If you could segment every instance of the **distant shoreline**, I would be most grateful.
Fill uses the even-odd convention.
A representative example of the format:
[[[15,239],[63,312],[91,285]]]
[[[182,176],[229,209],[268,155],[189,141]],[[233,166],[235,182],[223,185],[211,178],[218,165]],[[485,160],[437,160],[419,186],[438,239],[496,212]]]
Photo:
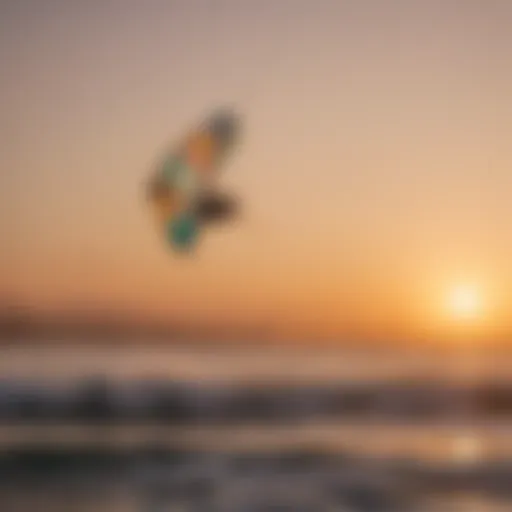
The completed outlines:
[[[227,337],[211,335],[202,336],[171,334],[131,333],[103,334],[88,332],[79,333],[73,332],[46,332],[29,331],[15,335],[7,335],[0,332],[0,348],[17,347],[53,347],[74,345],[79,346],[92,346],[110,348],[124,348],[146,346],[150,348],[162,347],[183,348],[196,348],[200,350],[217,350],[242,351],[261,350],[309,353],[332,353],[341,354],[345,352],[378,354],[378,353],[419,354],[451,354],[462,353],[464,349],[454,343],[434,342],[413,344],[405,342],[391,342],[337,341],[312,339],[271,339],[241,334]],[[478,349],[497,354],[512,355],[512,344],[500,342],[480,344]]]
[[[128,313],[122,316],[105,313],[74,312],[43,314],[24,307],[0,307],[0,346],[21,345],[27,346],[45,344],[57,345],[74,343],[78,344],[85,343],[100,346],[128,346],[142,344],[156,346],[162,345],[227,348],[272,347],[296,350],[370,351],[426,352],[455,352],[465,348],[460,344],[427,337],[406,339],[402,337],[380,339],[374,336],[362,336],[354,334],[325,335],[310,333],[298,333],[282,332],[270,325],[233,325],[189,320],[169,319],[166,323],[131,319]],[[474,345],[482,349],[512,353],[512,336],[511,339],[481,342]]]

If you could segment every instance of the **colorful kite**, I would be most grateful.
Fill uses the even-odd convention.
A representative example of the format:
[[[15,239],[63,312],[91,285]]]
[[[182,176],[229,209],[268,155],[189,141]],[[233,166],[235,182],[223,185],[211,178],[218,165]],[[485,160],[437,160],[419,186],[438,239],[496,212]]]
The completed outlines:
[[[215,222],[223,222],[235,216],[237,211],[237,203],[232,197],[216,189],[219,170],[233,147],[238,135],[238,120],[230,111],[218,111],[184,139],[181,144],[168,153],[152,178],[147,188],[148,198],[156,216],[159,227],[172,247],[180,251],[192,249],[196,244],[202,226]]]

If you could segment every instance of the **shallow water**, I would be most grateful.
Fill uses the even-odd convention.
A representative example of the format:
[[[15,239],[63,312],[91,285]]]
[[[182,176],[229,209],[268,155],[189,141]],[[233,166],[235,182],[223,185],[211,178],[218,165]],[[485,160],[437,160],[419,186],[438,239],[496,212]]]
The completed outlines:
[[[339,421],[296,425],[199,426],[195,425],[174,427],[157,424],[133,424],[94,426],[54,424],[50,425],[0,425],[0,448],[50,446],[110,446],[117,449],[138,448],[152,443],[171,448],[183,448],[208,450],[249,450],[263,453],[282,448],[291,449],[309,446],[336,453],[348,450],[370,457],[413,457],[419,460],[433,461],[469,462],[502,459],[512,461],[512,428],[493,425],[482,426],[476,431],[463,426],[451,425],[379,424],[351,423]]]
[[[336,510],[359,512],[381,511],[386,512],[463,512],[502,512],[511,508],[512,498],[508,488],[512,468],[496,465],[483,469],[455,468],[444,465],[425,465],[417,462],[390,458],[377,460],[352,454],[336,456],[312,450],[272,451],[265,454],[244,452],[168,452],[151,450],[115,452],[107,450],[68,452],[47,450],[41,453],[33,452],[20,459],[19,453],[1,461],[1,469],[10,472],[0,484],[0,505],[5,512],[39,511],[43,512],[73,510],[85,512],[103,510],[148,512],[178,510],[245,511],[281,510],[306,511]],[[490,471],[495,475],[496,482],[489,482]]]

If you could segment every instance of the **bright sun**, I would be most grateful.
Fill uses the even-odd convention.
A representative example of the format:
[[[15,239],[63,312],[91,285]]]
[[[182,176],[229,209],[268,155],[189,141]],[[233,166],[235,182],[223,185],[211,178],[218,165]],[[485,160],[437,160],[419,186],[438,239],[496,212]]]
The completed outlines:
[[[481,295],[476,287],[468,285],[458,285],[451,290],[448,299],[448,307],[451,313],[456,319],[465,320],[472,320],[481,315],[482,305]]]

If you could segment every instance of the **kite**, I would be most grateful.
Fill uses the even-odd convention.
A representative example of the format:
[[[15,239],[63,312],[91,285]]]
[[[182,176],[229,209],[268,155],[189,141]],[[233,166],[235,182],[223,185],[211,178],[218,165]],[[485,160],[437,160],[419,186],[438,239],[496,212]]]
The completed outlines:
[[[172,149],[159,164],[147,187],[147,197],[156,218],[159,228],[172,248],[178,251],[189,251],[196,246],[202,227],[215,223],[224,222],[235,217],[238,210],[237,201],[228,194],[219,190],[217,184],[219,172],[227,157],[232,150],[238,137],[239,125],[237,117],[231,111],[224,110],[216,112],[197,128],[187,135],[180,144]]]

